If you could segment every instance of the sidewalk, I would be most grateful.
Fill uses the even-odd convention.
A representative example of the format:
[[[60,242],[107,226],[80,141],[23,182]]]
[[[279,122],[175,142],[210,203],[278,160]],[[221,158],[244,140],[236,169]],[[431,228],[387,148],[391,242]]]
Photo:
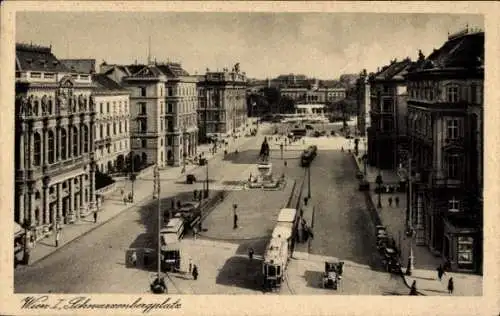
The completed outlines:
[[[153,182],[139,176],[135,182],[134,191],[134,203],[130,203],[124,204],[120,192],[122,188],[128,193],[131,189],[131,181],[127,180],[116,181],[116,190],[106,196],[99,208],[97,223],[94,223],[93,216],[88,216],[79,220],[73,224],[63,225],[59,241],[59,247],[55,248],[55,236],[49,236],[39,241],[34,248],[31,249],[29,266],[43,259],[72,242],[85,235],[114,218],[124,211],[136,207],[140,207],[144,202],[152,197],[153,187]],[[182,166],[165,169],[160,171],[160,176],[162,180],[176,180],[184,177],[185,173],[181,172]],[[223,149],[218,151],[215,155],[209,154],[208,149],[210,145],[200,145],[197,152],[205,151],[205,157],[209,160],[223,156]],[[230,148],[237,148],[253,138],[238,137],[236,140],[228,139]],[[186,173],[187,173],[201,166],[192,164],[186,166]],[[25,266],[19,265],[18,269]]]
[[[482,276],[458,273],[447,273],[440,282],[437,276],[437,267],[444,263],[442,258],[434,256],[425,246],[416,246],[414,239],[412,247],[410,247],[411,239],[405,235],[405,230],[407,198],[406,193],[381,193],[381,202],[382,208],[376,208],[377,213],[383,225],[386,226],[388,232],[394,239],[401,253],[401,264],[405,273],[410,253],[410,248],[412,248],[414,259],[414,269],[411,276],[404,276],[405,282],[409,287],[415,280],[419,293],[426,295],[448,295],[447,287],[449,277],[453,277],[455,285],[454,295],[473,296],[478,295],[482,295]],[[367,166],[367,173],[366,178],[370,184],[370,195],[373,205],[376,206],[378,198],[378,194],[373,190],[377,187],[375,180],[378,174],[378,170],[373,167]],[[385,183],[399,183],[399,178],[394,171],[385,170],[381,170],[382,178]],[[365,152],[361,141],[360,146],[358,160],[352,152],[352,155],[359,169],[362,173],[364,169],[363,162],[359,159]],[[395,198],[399,197],[399,205],[395,206]],[[389,197],[392,197],[392,206],[388,201]]]

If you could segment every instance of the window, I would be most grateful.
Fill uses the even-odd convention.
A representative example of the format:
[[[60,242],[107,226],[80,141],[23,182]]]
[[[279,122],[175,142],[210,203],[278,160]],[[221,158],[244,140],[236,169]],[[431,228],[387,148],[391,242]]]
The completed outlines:
[[[163,146],[163,138],[161,138],[160,141],[160,146]]]
[[[140,94],[142,97],[146,97],[146,87],[142,87],[140,88],[141,92],[140,90]]]
[[[49,164],[55,163],[54,162],[54,152],[55,154],[54,147],[55,143],[54,142],[54,133],[50,130],[49,130],[47,135],[48,139],[48,160]]]
[[[31,78],[41,78],[41,73],[39,72],[32,72],[30,75]]]
[[[472,104],[476,104],[478,103],[477,86],[476,84],[472,84],[471,87],[471,96],[470,100]]]
[[[140,115],[146,115],[146,103],[140,103]]]
[[[99,111],[101,115],[103,112],[103,103],[99,103]]]
[[[173,88],[171,87],[166,88],[168,89],[168,96],[173,96]]]
[[[114,100],[113,103],[113,113],[116,114],[117,110],[116,106],[116,102]]]
[[[73,156],[77,156],[78,154],[78,150],[79,140],[78,142],[79,135],[77,127],[73,127]]]
[[[385,98],[384,100],[383,98],[383,107],[382,112],[392,112],[392,106],[393,104],[392,99]]]
[[[168,103],[167,106],[167,113],[173,113],[173,105],[170,103]]]
[[[119,132],[121,135],[122,131],[122,123],[120,120],[119,125]]]
[[[147,131],[147,124],[146,120],[140,120],[139,123],[139,128],[142,133],[146,133]]]
[[[460,201],[456,200],[456,199],[454,196],[452,199],[448,201],[448,210],[451,212],[458,212],[460,209]]]
[[[167,136],[167,146],[172,146],[172,142],[173,144],[172,140],[172,136]]]
[[[117,134],[116,123],[115,121],[113,124],[113,135],[116,135]]]
[[[110,124],[107,124],[106,127],[106,137],[109,137],[111,133],[110,132]]]
[[[103,125],[100,125],[100,139],[104,138],[103,137]]]
[[[447,129],[447,138],[450,139],[456,139],[460,137],[459,122],[459,120],[457,119],[449,119],[446,121]]]
[[[85,153],[89,152],[89,134],[88,127],[85,125],[83,125],[83,152]]]
[[[61,155],[61,159],[65,160],[67,157],[67,136],[66,131],[65,129],[61,129],[60,133],[61,141],[61,149],[60,147]]]
[[[459,178],[461,174],[460,169],[462,168],[461,161],[461,157],[457,154],[453,154],[448,156],[447,157],[447,172],[448,178],[453,179],[459,179]]]
[[[469,236],[458,236],[458,249],[457,253],[458,255],[458,259],[457,257],[458,264],[472,264],[473,262],[473,238]]]
[[[457,85],[451,85],[453,86],[448,86],[446,90],[447,92],[447,101],[450,102],[458,102],[459,98],[459,89]]]
[[[128,126],[128,122],[127,121],[123,122],[125,123],[124,126],[125,133],[127,133]]]
[[[41,138],[39,133],[35,133],[34,136],[34,156],[33,165],[35,166],[39,166],[41,163]]]
[[[108,101],[106,104],[106,114],[109,114],[110,112],[110,104]]]

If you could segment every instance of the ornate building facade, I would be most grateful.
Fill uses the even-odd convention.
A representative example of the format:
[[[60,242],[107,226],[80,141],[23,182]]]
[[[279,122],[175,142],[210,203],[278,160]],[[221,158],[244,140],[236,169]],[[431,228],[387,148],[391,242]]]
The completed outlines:
[[[99,171],[106,173],[110,173],[123,170],[130,154],[130,136],[129,132],[130,112],[129,96],[130,92],[103,74],[95,74],[91,76],[95,87],[92,94],[93,102],[95,106],[95,158]]]
[[[305,87],[289,87],[280,89],[281,95],[288,97],[293,100],[297,103],[302,104],[324,104],[328,102],[336,102],[346,98],[346,88],[321,87],[317,87],[317,80],[315,85],[313,84],[311,88]]]
[[[412,156],[415,162],[415,172],[410,221],[416,232],[417,243],[426,245],[437,255],[450,260],[455,270],[481,271],[482,265],[483,163],[483,95],[484,73],[484,32],[470,29],[448,36],[448,41],[439,49],[432,52],[427,58],[421,57],[415,67],[406,75],[409,93],[408,106],[408,126]]]
[[[368,128],[368,163],[373,166],[383,169],[395,169],[407,161],[407,148],[406,129],[407,106],[406,102],[407,94],[406,80],[403,77],[412,64],[411,60],[408,58],[400,62],[393,60],[390,65],[384,67],[378,72],[372,75],[369,80],[370,90],[370,128]]]
[[[15,206],[14,217],[16,222],[29,228],[28,233],[34,241],[42,238],[53,231],[56,223],[71,223],[88,214],[95,206],[94,155],[94,110],[91,95],[93,87],[90,75],[71,71],[58,61],[51,51],[50,47],[16,44],[16,65],[15,86],[16,92],[15,115],[16,136],[15,161]]]
[[[228,135],[234,132],[245,124],[247,120],[246,89],[247,85],[247,79],[245,73],[240,72],[239,64],[236,64],[232,70],[225,69],[221,72],[213,72],[207,71],[203,79],[198,81],[198,97],[199,101],[198,110],[198,123],[200,139],[205,140],[207,137]]]

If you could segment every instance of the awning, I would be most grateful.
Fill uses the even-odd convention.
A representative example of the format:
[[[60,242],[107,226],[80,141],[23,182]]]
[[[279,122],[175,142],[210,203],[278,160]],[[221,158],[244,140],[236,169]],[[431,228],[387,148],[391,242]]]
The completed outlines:
[[[19,223],[14,222],[14,236],[16,236],[24,234],[24,230],[21,225],[17,224]]]

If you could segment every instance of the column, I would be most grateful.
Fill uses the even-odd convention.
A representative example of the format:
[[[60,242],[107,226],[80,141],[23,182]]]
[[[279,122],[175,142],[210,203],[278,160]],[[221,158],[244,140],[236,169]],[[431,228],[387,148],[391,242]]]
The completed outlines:
[[[57,185],[56,183],[57,197],[57,217],[61,219],[63,218],[63,198],[62,183],[58,183]]]
[[[19,212],[19,223],[22,224],[23,224],[26,216],[25,203],[25,197],[26,199],[25,192],[26,192],[24,183],[23,185],[22,183],[18,188],[18,197],[17,197],[19,200],[18,208],[17,212]]]
[[[42,223],[46,224],[50,223],[50,208],[49,203],[50,205],[49,192],[49,186],[47,185],[45,186],[44,184],[43,191],[43,211],[40,213],[42,213],[44,217],[44,221]]]
[[[22,127],[21,127],[21,133],[19,139],[19,159],[20,163],[19,167],[22,172],[25,168],[25,150],[24,146],[25,140],[24,142],[25,133]],[[22,124],[21,122],[21,126],[23,125]]]
[[[61,159],[61,128],[58,126],[56,129],[56,142],[57,146],[56,155],[56,162],[60,161]]]
[[[74,178],[72,178],[67,182],[69,182],[70,194],[69,202],[68,215],[71,214],[72,214],[71,216],[72,218],[75,214],[75,201],[74,203],[75,197],[75,193],[74,186],[75,186],[74,182]]]
[[[79,203],[80,209],[83,208],[84,204],[84,192],[85,188],[84,181],[84,176],[83,174],[79,176],[80,188],[80,195],[79,193],[80,198],[78,199],[80,199]]]

